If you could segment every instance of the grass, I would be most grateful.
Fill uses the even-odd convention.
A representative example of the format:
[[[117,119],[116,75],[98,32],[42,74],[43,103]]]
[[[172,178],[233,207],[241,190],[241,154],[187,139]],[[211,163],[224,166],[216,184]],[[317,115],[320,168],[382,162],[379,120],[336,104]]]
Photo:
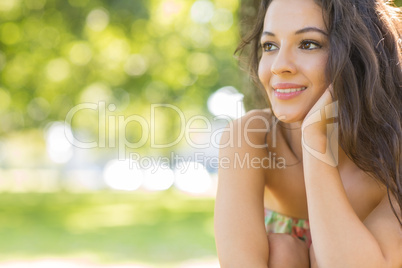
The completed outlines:
[[[213,208],[214,202],[212,198],[204,198],[190,197],[172,189],[161,193],[151,193],[137,192],[125,193],[108,191],[76,194],[63,192],[57,193],[1,193],[0,198],[0,259],[4,260],[20,258],[61,257],[89,257],[103,263],[140,262],[158,265],[180,262],[186,260],[192,259],[216,257],[216,253],[213,233]]]

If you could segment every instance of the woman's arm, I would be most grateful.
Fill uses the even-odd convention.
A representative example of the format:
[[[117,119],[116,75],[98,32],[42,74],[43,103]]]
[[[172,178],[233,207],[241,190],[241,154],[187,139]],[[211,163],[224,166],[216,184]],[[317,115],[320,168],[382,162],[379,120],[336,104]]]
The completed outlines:
[[[376,208],[368,218],[368,222],[363,223],[358,217],[350,204],[343,186],[338,169],[335,165],[337,161],[335,146],[325,146],[331,143],[331,139],[327,139],[326,125],[325,119],[310,125],[308,114],[302,127],[303,133],[303,164],[311,233],[315,256],[318,267],[363,267],[367,268],[372,267],[400,267],[401,261],[402,237],[400,228],[397,219],[391,217],[382,201],[377,209]],[[321,116],[328,115],[331,100],[328,90],[317,103],[317,107],[311,111],[321,109]],[[337,139],[334,128],[333,137]],[[323,107],[327,106],[327,112]]]
[[[264,148],[255,148],[254,144],[263,144],[265,134],[261,131],[245,133],[245,129],[268,129],[261,116],[261,112],[251,112],[240,120],[234,122],[228,126],[227,131],[223,133],[221,140],[219,176],[218,189],[215,207],[215,235],[218,254],[221,266],[233,268],[238,267],[267,267],[268,259],[268,240],[265,232],[263,199],[265,180],[263,168],[255,168],[255,165],[251,166],[252,159],[262,158],[266,152]]]

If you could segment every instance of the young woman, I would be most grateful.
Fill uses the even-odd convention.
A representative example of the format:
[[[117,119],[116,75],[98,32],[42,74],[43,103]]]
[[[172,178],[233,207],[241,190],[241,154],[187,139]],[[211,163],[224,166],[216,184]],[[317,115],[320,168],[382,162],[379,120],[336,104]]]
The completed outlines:
[[[221,139],[219,181],[215,212],[215,228],[218,256],[222,267],[326,267],[402,267],[402,167],[401,163],[402,141],[401,119],[402,107],[402,51],[400,11],[379,0],[262,0],[255,27],[238,49],[251,45],[251,74],[267,94],[271,109],[250,111],[242,118],[229,125]]]

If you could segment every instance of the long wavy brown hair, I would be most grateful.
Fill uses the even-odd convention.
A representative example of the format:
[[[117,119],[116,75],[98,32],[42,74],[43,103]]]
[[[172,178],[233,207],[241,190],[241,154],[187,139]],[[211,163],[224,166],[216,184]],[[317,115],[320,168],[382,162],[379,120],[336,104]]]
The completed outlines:
[[[348,156],[361,169],[386,186],[391,207],[401,226],[402,222],[391,201],[391,194],[397,200],[399,211],[402,215],[402,163],[401,159],[402,147],[402,129],[401,125],[402,103],[402,68],[401,10],[397,8],[389,1],[385,2],[380,0],[314,0],[323,9],[323,17],[329,33],[330,53],[326,69],[327,80],[332,82],[335,97],[338,101],[339,109],[340,145]],[[261,55],[260,37],[263,30],[265,13],[272,0],[261,0],[253,28],[248,32],[239,45],[235,53],[242,54],[246,48],[250,75],[257,85],[264,90],[258,79],[258,65]]]

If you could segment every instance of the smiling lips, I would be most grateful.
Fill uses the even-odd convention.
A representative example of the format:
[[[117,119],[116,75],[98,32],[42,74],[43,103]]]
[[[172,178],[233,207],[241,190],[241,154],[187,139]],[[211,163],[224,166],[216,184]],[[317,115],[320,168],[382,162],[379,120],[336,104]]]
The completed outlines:
[[[306,86],[290,83],[279,83],[274,85],[273,84],[275,98],[276,97],[282,100],[287,100],[302,94],[307,87]]]

